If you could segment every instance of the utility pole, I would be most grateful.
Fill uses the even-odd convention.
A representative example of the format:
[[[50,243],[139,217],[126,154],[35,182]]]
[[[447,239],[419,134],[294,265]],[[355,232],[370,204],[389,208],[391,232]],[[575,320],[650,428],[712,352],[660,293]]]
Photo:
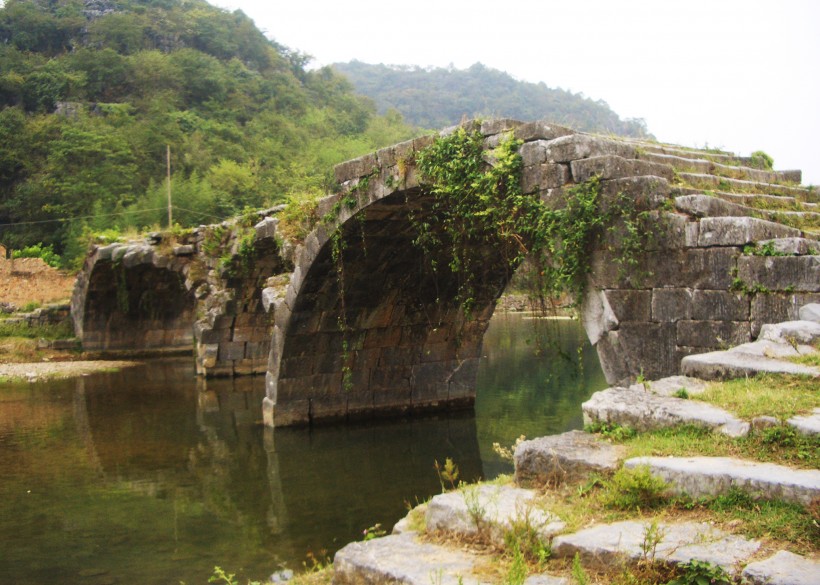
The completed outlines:
[[[167,200],[168,208],[167,206],[168,216],[168,230],[172,229],[173,224],[172,215],[172,206],[171,183],[171,172],[170,151],[170,147],[169,143],[166,147],[167,175]]]

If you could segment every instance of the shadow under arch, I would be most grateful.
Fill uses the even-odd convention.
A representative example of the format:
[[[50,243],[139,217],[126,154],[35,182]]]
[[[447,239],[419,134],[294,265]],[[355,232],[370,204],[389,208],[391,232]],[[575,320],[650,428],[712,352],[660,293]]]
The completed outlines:
[[[480,269],[471,275],[469,314],[463,309],[461,274],[450,267],[451,257],[449,249],[424,250],[417,244],[419,225],[428,224],[434,198],[408,180],[403,187],[376,194],[356,189],[332,209],[336,221],[322,224],[309,236],[295,262],[296,266],[285,301],[277,309],[265,405],[266,422],[275,425],[305,424],[323,420],[368,418],[437,409],[470,407],[473,403],[482,339],[499,298],[512,275],[506,251],[498,240],[476,241],[474,250],[482,259]]]

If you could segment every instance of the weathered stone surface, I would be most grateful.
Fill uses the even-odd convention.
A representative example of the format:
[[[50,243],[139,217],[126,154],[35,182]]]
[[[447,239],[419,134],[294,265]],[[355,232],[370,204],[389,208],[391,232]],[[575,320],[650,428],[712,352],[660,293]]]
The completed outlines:
[[[686,356],[681,361],[681,374],[701,378],[706,380],[725,379],[753,375],[760,372],[765,373],[775,373],[820,376],[820,368],[805,366],[752,353],[744,353],[741,348],[733,348],[732,350],[712,352]]]
[[[616,323],[622,321],[650,321],[651,317],[651,312],[652,292],[643,290],[607,290],[603,291],[610,308],[616,319]]]
[[[816,292],[820,291],[820,256],[775,256],[771,257],[751,256],[742,256],[737,260],[738,278],[748,286],[752,287],[757,286],[773,291]]]
[[[715,290],[694,290],[692,296],[692,305],[691,318],[696,321],[748,321],[750,316],[750,300],[748,295],[736,292]]]
[[[383,537],[364,542],[356,542],[349,544],[338,551],[334,558],[334,585],[354,585],[392,583],[406,585],[458,585],[462,583],[488,583],[473,574],[474,569],[480,561],[479,557],[461,550],[451,549],[436,545],[418,542],[411,533]]]
[[[820,495],[820,470],[794,469],[774,464],[757,462],[725,457],[640,457],[627,460],[623,466],[630,468],[647,465],[652,473],[670,483],[675,493],[685,493],[694,498],[719,495],[727,492],[732,488],[739,489],[753,496],[768,499],[778,499],[807,505]]]
[[[580,478],[594,472],[615,470],[624,454],[623,448],[598,439],[593,435],[579,431],[570,431],[563,434],[523,441],[516,447],[514,455],[516,482],[520,485],[536,485],[555,484]]]
[[[552,576],[544,574],[530,575],[524,582],[524,585],[570,585],[570,580],[560,577]]]
[[[678,345],[699,348],[713,348],[727,345],[736,345],[751,341],[751,329],[748,321],[704,321],[682,320],[677,322],[676,327],[677,334],[676,339]]]
[[[572,177],[576,183],[582,183],[595,176],[603,180],[616,179],[639,176],[657,176],[668,180],[672,178],[672,168],[667,166],[613,155],[601,155],[572,161],[571,165]]]
[[[585,134],[574,134],[557,138],[548,142],[546,146],[546,161],[554,163],[566,163],[576,160],[594,156],[613,155],[634,159],[635,147],[622,142],[610,140]]]
[[[812,321],[791,321],[775,324],[764,325],[761,329],[759,339],[770,340],[776,342],[786,343],[792,345],[796,343],[811,345],[820,340],[820,322]]]
[[[634,386],[630,388],[611,388],[594,393],[590,399],[582,404],[585,424],[600,422],[615,423],[642,431],[672,427],[687,424],[714,429],[731,436],[742,436],[748,433],[749,426],[724,410],[702,402],[661,395]]]
[[[681,390],[685,390],[690,396],[695,396],[702,393],[706,390],[707,384],[705,381],[695,378],[684,376],[672,376],[653,381],[648,381],[641,384],[637,384],[630,386],[630,390],[637,390],[648,391],[661,396],[672,396]]]
[[[699,245],[703,247],[716,246],[741,246],[758,241],[776,238],[799,237],[801,234],[800,230],[782,224],[750,217],[719,217],[715,218],[705,218],[700,221]]]
[[[812,303],[804,306],[799,309],[799,320],[810,321],[820,323],[820,303]]]
[[[552,140],[564,136],[575,134],[575,131],[569,128],[553,124],[545,120],[530,122],[522,124],[514,129],[514,137],[519,140],[527,141],[536,140]]]
[[[760,543],[725,533],[707,524],[686,522],[674,524],[659,523],[658,528],[662,537],[655,551],[655,559],[677,564],[695,559],[720,566],[732,574],[737,571],[737,565],[752,556],[759,549]],[[578,554],[582,560],[592,565],[604,566],[621,562],[625,558],[636,562],[645,557],[642,546],[650,526],[647,522],[625,521],[612,524],[600,525],[571,534],[558,536],[553,540],[552,553],[557,558],[571,558]]]
[[[815,408],[812,414],[810,415],[795,416],[787,420],[787,424],[793,427],[802,434],[807,435],[816,435],[820,434],[820,408]]]
[[[606,294],[601,291],[590,291],[585,297],[581,315],[581,319],[588,337],[591,344],[595,345],[605,333],[614,329],[618,326],[619,322],[611,307]]]
[[[692,318],[693,306],[693,290],[686,288],[665,288],[652,290],[652,320],[662,322],[674,322],[680,320]],[[678,344],[685,345],[683,342]]]
[[[698,217],[723,217],[732,216],[736,217],[753,216],[756,212],[755,208],[748,207],[720,199],[713,196],[694,194],[692,195],[683,195],[675,198],[675,208],[679,211]]]
[[[523,193],[532,193],[549,189],[554,189],[562,186],[566,184],[570,181],[570,173],[566,165],[558,164],[540,163],[524,167],[522,174],[522,181],[521,185]]]
[[[820,579],[820,564],[817,560],[808,558],[786,551],[780,551],[774,555],[764,560],[751,563],[746,566],[742,572],[742,576],[754,585],[816,585]]]
[[[452,532],[468,536],[484,534],[500,547],[504,544],[505,534],[512,530],[514,526],[524,524],[532,528],[542,539],[547,540],[566,526],[560,519],[538,507],[533,491],[513,487],[479,484],[434,496],[427,506],[426,523],[427,530]]]
[[[798,237],[792,237],[788,238],[780,238],[758,242],[758,246],[770,245],[775,252],[781,254],[801,255],[816,254],[820,249],[820,242]]]

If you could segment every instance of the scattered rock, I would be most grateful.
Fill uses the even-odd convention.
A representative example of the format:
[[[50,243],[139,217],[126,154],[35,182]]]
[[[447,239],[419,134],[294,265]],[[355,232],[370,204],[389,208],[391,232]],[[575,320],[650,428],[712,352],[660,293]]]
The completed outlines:
[[[707,524],[687,522],[675,524],[660,523],[656,525],[658,540],[654,558],[675,564],[686,562],[695,559],[721,566],[729,572],[736,572],[736,566],[753,555],[761,543],[726,533]],[[647,539],[651,536],[652,525],[646,522],[624,521],[612,524],[598,525],[573,534],[558,536],[553,540],[552,553],[557,558],[572,558],[576,553],[587,563],[600,566],[621,561],[624,557],[636,561],[644,559]]]
[[[624,448],[610,444],[582,431],[571,431],[559,435],[544,437],[522,442],[517,447],[514,455],[516,483],[520,485],[539,484],[555,484],[585,476],[592,472],[608,471],[615,470],[623,456]]]
[[[434,496],[428,504],[426,519],[427,529],[458,533],[469,536],[483,534],[496,544],[503,545],[506,533],[512,530],[516,526],[524,525],[538,533],[542,539],[547,539],[565,528],[565,524],[555,516],[538,508],[534,500],[535,492],[509,486],[476,485]]]
[[[754,585],[816,585],[820,576],[820,562],[785,551],[780,551],[773,556],[763,561],[751,563],[743,570],[742,576]]]
[[[763,463],[726,457],[640,457],[627,460],[624,464],[628,469],[644,465],[648,466],[653,474],[672,484],[672,490],[678,493],[685,493],[694,498],[720,495],[735,487],[753,496],[768,499],[776,499],[808,505],[814,498],[820,497],[820,470],[806,469],[800,470],[770,463]]]
[[[706,403],[667,396],[660,396],[652,392],[641,389],[640,384],[627,388],[615,387],[594,393],[588,401],[582,404],[585,424],[596,423],[615,423],[641,431],[691,424],[717,430],[730,436],[746,436],[750,426],[724,410]]]

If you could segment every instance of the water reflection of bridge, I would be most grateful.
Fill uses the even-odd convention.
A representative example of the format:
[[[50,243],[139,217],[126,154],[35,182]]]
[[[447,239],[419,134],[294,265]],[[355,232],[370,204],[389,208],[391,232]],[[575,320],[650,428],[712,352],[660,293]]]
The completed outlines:
[[[465,480],[482,474],[474,417],[468,413],[457,417],[418,418],[404,422],[376,423],[315,429],[271,429],[262,427],[258,405],[264,394],[264,381],[256,377],[194,381],[189,363],[171,361],[129,371],[78,380],[74,394],[74,417],[90,458],[106,482],[144,497],[175,500],[174,511],[182,510],[175,538],[186,539],[186,510],[206,510],[212,526],[233,526],[232,534],[242,534],[247,547],[265,551],[292,566],[328,542],[343,543],[356,538],[365,527],[394,520],[404,514],[404,503],[440,490],[432,462],[452,457],[459,463]]]

